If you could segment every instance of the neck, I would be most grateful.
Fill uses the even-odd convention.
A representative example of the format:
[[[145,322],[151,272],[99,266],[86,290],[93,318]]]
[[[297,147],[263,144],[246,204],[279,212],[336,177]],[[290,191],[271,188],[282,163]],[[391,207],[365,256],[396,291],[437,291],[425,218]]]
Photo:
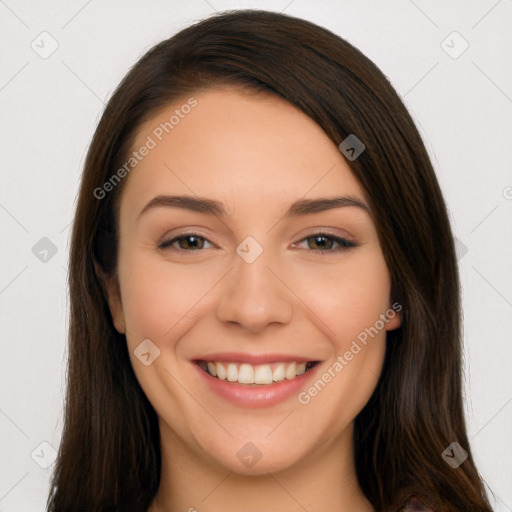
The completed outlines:
[[[374,512],[373,508],[360,489],[355,472],[352,444],[352,427],[338,438],[329,440],[304,457],[293,466],[279,471],[270,471],[257,475],[245,475],[234,473],[212,460],[193,452],[167,426],[160,422],[162,461],[160,486],[157,494],[148,512],[212,512],[220,510],[224,512],[251,512],[292,510],[314,512],[333,510],[340,512]]]

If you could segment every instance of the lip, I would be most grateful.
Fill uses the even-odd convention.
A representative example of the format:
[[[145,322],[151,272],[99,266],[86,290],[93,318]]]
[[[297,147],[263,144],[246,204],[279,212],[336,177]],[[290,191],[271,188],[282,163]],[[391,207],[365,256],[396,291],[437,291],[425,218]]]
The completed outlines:
[[[287,354],[259,354],[223,352],[224,353],[216,353],[194,358],[194,362],[200,360],[208,362],[233,362],[246,363],[254,365],[261,364],[266,364],[282,362],[303,362],[316,361],[316,358],[305,358]]]
[[[268,385],[247,385],[221,380],[210,375],[193,361],[193,365],[196,369],[202,382],[218,396],[236,406],[246,408],[261,408],[273,406],[288,399],[292,396],[296,396],[305,385],[314,377],[321,362],[319,361],[313,367],[303,374],[291,380],[285,380]],[[205,361],[247,362],[251,364],[264,364],[272,362],[295,362],[316,361],[312,359],[291,358],[287,360],[283,359],[276,359],[276,355],[268,356],[260,356],[242,359],[239,353],[236,359],[226,359],[224,353],[221,359],[217,355],[199,359]]]

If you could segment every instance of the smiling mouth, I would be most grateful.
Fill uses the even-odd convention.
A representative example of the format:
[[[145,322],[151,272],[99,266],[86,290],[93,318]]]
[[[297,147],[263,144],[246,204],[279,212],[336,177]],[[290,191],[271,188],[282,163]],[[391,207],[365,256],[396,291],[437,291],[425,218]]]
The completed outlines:
[[[248,385],[269,385],[286,380],[293,380],[312,369],[319,361],[299,362],[279,362],[268,364],[261,364],[255,365],[246,363],[211,361],[198,360],[194,362],[204,371],[211,376],[217,379],[229,382]]]

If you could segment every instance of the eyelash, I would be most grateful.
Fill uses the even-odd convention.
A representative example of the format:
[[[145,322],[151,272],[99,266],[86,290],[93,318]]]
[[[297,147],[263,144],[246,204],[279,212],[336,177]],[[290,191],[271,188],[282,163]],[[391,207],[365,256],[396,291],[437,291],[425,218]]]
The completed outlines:
[[[318,253],[324,255],[327,253],[335,253],[356,247],[356,244],[344,238],[323,232],[317,232],[311,234],[300,240],[301,243],[311,238],[322,237],[330,240],[338,244],[339,248],[333,249],[320,250],[318,249],[309,249],[310,252]],[[212,243],[206,238],[196,233],[191,232],[189,233],[185,233],[177,237],[161,242],[158,246],[159,249],[165,249],[170,248],[182,252],[197,252],[203,250],[201,249],[190,250],[178,248],[173,248],[172,245],[176,242],[192,236],[206,241]]]

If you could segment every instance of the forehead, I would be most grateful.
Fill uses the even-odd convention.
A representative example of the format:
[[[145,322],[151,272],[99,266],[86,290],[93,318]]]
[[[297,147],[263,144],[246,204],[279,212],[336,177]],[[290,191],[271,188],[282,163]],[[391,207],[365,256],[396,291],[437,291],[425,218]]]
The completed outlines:
[[[130,172],[121,201],[139,209],[156,194],[170,193],[195,194],[219,199],[225,202],[228,208],[270,208],[272,204],[283,206],[299,198],[332,195],[341,193],[364,198],[364,192],[337,147],[314,121],[292,105],[277,96],[269,94],[249,94],[233,88],[220,88],[193,94],[163,108],[139,128],[132,149],[136,151],[144,146],[151,147]]]

